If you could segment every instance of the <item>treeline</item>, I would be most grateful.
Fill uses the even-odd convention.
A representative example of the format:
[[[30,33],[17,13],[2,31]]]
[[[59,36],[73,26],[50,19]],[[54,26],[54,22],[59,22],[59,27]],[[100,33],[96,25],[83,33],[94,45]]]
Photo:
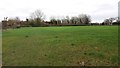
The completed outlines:
[[[81,15],[71,17],[71,19],[69,16],[65,16],[67,17],[62,19],[57,19],[53,18],[50,20],[51,21],[46,23],[57,25],[89,25],[91,21],[91,19],[89,15],[85,14],[79,14]]]
[[[116,18],[110,18],[106,19],[101,23],[91,23],[91,25],[120,25],[120,19],[119,21],[117,16]]]
[[[77,16],[71,16],[73,17],[66,16],[66,17],[61,19],[53,17],[49,20],[51,21],[47,21],[43,20],[45,19],[45,17],[44,13],[40,10],[36,10],[36,11],[30,14],[30,18],[27,18],[26,21],[21,21],[19,17],[11,18],[7,19],[9,18],[7,17],[6,16],[2,22],[2,27],[3,29],[12,28],[28,27],[33,27],[48,26],[67,26],[72,25],[76,26],[81,25],[112,25],[112,24],[116,25],[120,24],[118,22],[114,23],[113,22],[114,18],[105,19],[103,23],[99,24],[100,23],[91,23],[91,19],[90,15],[84,14],[80,14]]]
[[[48,26],[60,26],[75,25],[89,25],[91,21],[91,17],[89,15],[85,14],[79,14],[78,16],[74,16],[72,17],[66,16],[65,18],[59,19],[58,19],[54,17],[51,18],[50,21],[45,21],[45,19],[44,21],[45,17],[44,13],[40,10],[36,10],[36,11],[30,14],[30,18],[27,18],[26,21],[21,21],[19,17],[11,18],[8,19],[6,16],[2,22],[2,25],[3,29],[12,28],[28,27],[30,27],[32,26],[33,27]]]

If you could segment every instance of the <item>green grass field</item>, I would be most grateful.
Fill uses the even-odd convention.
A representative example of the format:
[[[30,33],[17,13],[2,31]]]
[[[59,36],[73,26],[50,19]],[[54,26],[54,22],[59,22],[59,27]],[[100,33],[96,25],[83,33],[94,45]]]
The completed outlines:
[[[2,65],[2,30],[0,28],[0,68]],[[0,27],[1,27],[1,26],[0,25]]]
[[[66,26],[62,27],[28,27],[17,29],[10,29],[3,31],[3,44],[2,48],[3,52],[3,62],[3,66],[83,66],[81,65],[90,66],[88,65],[93,66],[113,66],[118,65],[118,26]]]

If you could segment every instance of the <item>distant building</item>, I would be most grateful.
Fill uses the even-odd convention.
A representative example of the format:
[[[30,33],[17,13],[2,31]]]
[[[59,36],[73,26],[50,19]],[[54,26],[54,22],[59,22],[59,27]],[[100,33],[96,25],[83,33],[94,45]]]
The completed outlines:
[[[118,20],[120,20],[120,0],[118,3]]]

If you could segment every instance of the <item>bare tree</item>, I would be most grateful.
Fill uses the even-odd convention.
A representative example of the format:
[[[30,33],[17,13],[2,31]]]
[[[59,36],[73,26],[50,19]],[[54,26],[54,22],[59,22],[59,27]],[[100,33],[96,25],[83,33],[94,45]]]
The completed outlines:
[[[43,12],[40,10],[38,9],[32,13],[31,16],[32,19],[36,18],[43,19],[45,18],[45,16]]]
[[[38,21],[41,22],[45,19],[45,17],[44,13],[40,10],[38,10],[34,11],[32,14],[31,12],[30,18],[37,21],[38,23]]]
[[[115,19],[116,18],[109,18],[110,23],[109,24],[109,25],[113,25],[112,24]]]
[[[8,26],[14,28],[19,28],[20,26],[20,18],[18,17],[14,17],[16,18],[9,18],[8,21]]]
[[[79,23],[88,24],[91,22],[91,18],[90,15],[83,14],[79,14],[81,15],[78,15]]]
[[[109,25],[110,24],[110,20],[109,19],[105,19],[104,21],[104,25]]]
[[[70,17],[68,16],[66,16],[67,23],[70,24]]]
[[[50,24],[57,24],[57,21],[55,16],[51,16],[50,19]]]
[[[103,23],[105,24],[103,25],[112,25],[112,24],[115,19],[116,18],[108,18],[110,19],[105,19]]]
[[[37,9],[37,10],[32,13],[31,12],[30,18],[29,20],[31,21],[29,21],[32,26],[44,26],[44,22],[45,16],[43,12],[41,10]]]
[[[74,16],[75,17],[71,17],[71,23],[73,24],[77,24],[78,20],[78,17]]]

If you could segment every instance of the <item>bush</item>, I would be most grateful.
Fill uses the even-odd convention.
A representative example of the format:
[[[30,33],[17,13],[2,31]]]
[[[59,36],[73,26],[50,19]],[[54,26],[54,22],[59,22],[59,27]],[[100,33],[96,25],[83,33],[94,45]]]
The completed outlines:
[[[120,21],[118,22],[113,22],[112,25],[120,25]]]

